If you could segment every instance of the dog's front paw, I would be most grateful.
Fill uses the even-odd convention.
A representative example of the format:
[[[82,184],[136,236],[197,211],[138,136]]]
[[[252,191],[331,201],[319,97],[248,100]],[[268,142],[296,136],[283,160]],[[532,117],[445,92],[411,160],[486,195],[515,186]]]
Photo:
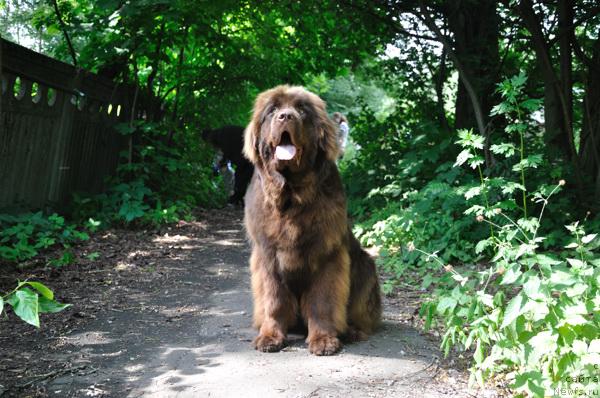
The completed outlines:
[[[279,351],[284,347],[285,341],[283,336],[267,335],[260,334],[255,338],[253,343],[255,348],[259,351],[266,352],[275,352]]]
[[[341,349],[342,345],[339,339],[333,336],[322,335],[317,337],[313,338],[308,341],[308,347],[310,352],[318,356],[326,356],[333,355]]]

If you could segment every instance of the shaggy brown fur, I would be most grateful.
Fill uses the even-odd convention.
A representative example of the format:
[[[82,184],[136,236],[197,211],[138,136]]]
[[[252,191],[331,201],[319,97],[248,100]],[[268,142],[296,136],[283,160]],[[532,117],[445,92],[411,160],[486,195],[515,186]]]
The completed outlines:
[[[352,234],[347,219],[345,194],[335,162],[338,152],[337,130],[327,115],[324,102],[317,96],[300,87],[278,86],[259,95],[255,103],[253,117],[245,132],[244,154],[255,166],[255,172],[245,199],[245,224],[253,246],[250,264],[254,305],[254,326],[260,331],[254,342],[256,349],[266,352],[279,351],[284,345],[288,329],[295,326],[300,319],[308,329],[307,341],[310,352],[319,355],[332,355],[341,348],[340,337],[346,337],[350,340],[363,339],[374,330],[380,319],[381,301],[377,276],[374,263]],[[279,145],[295,146],[295,154],[291,159],[283,160],[275,154]]]

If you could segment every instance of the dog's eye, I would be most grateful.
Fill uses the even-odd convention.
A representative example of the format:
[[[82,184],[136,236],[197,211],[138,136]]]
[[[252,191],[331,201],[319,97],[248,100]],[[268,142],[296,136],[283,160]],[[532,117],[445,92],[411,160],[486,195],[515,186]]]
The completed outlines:
[[[270,106],[265,108],[265,110],[263,114],[262,113],[261,123],[265,123],[264,122],[267,118],[272,116],[278,109],[278,107],[274,105],[272,105]]]
[[[296,107],[299,114],[303,119],[306,116],[307,112],[306,106],[304,105],[299,105]]]

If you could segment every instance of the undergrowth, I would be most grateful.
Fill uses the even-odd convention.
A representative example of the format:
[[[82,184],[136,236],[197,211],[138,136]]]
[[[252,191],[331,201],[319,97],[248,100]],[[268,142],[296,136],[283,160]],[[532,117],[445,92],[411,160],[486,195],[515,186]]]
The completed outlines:
[[[493,114],[507,120],[503,141],[491,145],[487,165],[484,150],[485,138],[468,130],[460,130],[454,140],[458,150],[450,151],[455,160],[448,159],[435,169],[431,178],[425,177],[423,172],[428,166],[428,154],[421,151],[424,144],[417,142],[403,153],[422,153],[422,168],[412,176],[398,164],[396,172],[383,177],[385,183],[371,190],[367,198],[376,198],[377,205],[370,207],[366,201],[354,200],[350,207],[359,221],[354,229],[364,244],[380,246],[383,250],[383,267],[395,274],[383,287],[391,292],[396,282],[415,273],[419,276],[419,287],[432,293],[420,310],[427,329],[438,324],[444,331],[441,347],[446,355],[452,350],[472,352],[471,383],[483,384],[489,378],[503,379],[515,395],[538,397],[561,395],[563,391],[576,391],[575,395],[600,394],[598,370],[600,363],[600,240],[597,234],[599,223],[573,204],[575,198],[563,195],[563,189],[569,182],[569,171],[556,167],[539,145],[541,133],[532,115],[539,109],[540,101],[524,97],[525,76],[521,74],[501,83],[497,90],[503,101],[493,109]],[[361,159],[345,165],[346,169],[361,172]]]
[[[131,126],[124,124],[118,126],[120,133],[130,139],[131,146],[120,153],[121,160],[115,175],[106,182],[106,191],[99,194],[76,193],[69,211],[65,214],[45,213],[41,211],[16,214],[0,214],[0,263],[18,264],[35,258],[50,248],[60,247],[59,256],[46,262],[48,267],[61,267],[75,263],[74,245],[89,238],[89,234],[110,226],[134,228],[141,227],[156,227],[192,217],[192,209],[198,206],[211,207],[222,205],[227,200],[221,181],[213,176],[211,165],[214,153],[193,132],[186,129],[176,129],[166,123],[138,122]],[[11,306],[15,314],[26,322],[39,327],[39,313],[59,311],[67,307],[54,301],[52,292],[38,281],[19,282],[14,290],[0,297],[0,315],[6,305]]]

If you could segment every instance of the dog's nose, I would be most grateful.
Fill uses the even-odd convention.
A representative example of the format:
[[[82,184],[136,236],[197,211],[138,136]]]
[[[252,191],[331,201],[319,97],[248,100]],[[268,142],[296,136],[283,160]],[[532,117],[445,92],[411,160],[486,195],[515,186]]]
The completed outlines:
[[[292,120],[294,117],[294,115],[292,111],[288,109],[284,109],[279,112],[276,117],[277,117],[277,120],[281,121]]]

